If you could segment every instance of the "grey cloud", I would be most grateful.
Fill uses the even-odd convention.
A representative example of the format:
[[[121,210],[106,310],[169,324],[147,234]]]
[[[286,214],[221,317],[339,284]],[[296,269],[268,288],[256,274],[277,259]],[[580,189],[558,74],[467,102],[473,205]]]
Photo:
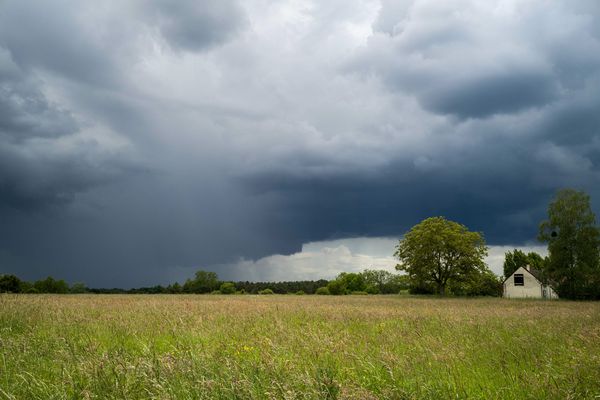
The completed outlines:
[[[519,112],[521,110],[550,103],[557,98],[557,89],[555,83],[550,76],[545,76],[536,71],[521,72],[517,71],[511,71],[505,75],[499,74],[474,80],[453,82],[424,91],[420,96],[422,104],[427,108],[437,113],[451,114],[466,118],[471,117],[483,117],[499,113]]]
[[[48,100],[38,88],[40,81],[33,76],[29,76],[14,63],[8,51],[0,46],[0,207],[8,206],[19,209],[37,209],[41,207],[69,202],[75,194],[108,180],[118,174],[118,170],[127,164],[91,136],[82,135],[83,128],[71,113]]]
[[[14,61],[22,68],[29,69],[41,68],[63,76],[89,84],[115,85],[119,80],[112,59],[107,53],[119,47],[119,42],[103,43],[93,26],[87,24],[77,13],[81,8],[70,2],[62,0],[43,2],[25,1],[5,1],[0,11],[0,44],[10,52]]]
[[[583,146],[582,151],[594,150],[593,142],[598,140],[600,132],[600,114],[598,111],[600,108],[600,75],[594,79],[590,80],[583,90],[578,93],[570,93],[567,100],[548,110],[548,118],[544,120],[540,129],[548,139],[549,138],[558,145],[563,146]]]
[[[497,114],[505,114],[546,106],[554,102],[568,90],[580,89],[590,77],[597,75],[600,64],[600,44],[597,33],[598,16],[593,13],[596,7],[585,2],[575,2],[578,6],[571,8],[561,3],[546,9],[541,3],[534,1],[517,8],[508,4],[497,7],[479,7],[468,1],[461,1],[439,7],[428,0],[408,2],[384,2],[379,18],[374,25],[375,33],[351,67],[356,70],[370,71],[380,77],[393,91],[413,93],[424,107],[436,113],[450,114],[463,118],[484,118]]]
[[[25,75],[12,60],[10,53],[0,46],[0,133],[7,143],[20,143],[32,138],[50,138],[75,132],[77,128],[77,124],[69,113],[50,104],[37,87],[40,82]]]
[[[168,43],[175,48],[192,51],[200,51],[225,42],[238,32],[244,26],[246,21],[244,12],[236,0],[211,0],[199,2],[191,0],[173,2],[166,0],[152,2],[143,2],[143,10],[150,15],[150,23],[156,23]]]

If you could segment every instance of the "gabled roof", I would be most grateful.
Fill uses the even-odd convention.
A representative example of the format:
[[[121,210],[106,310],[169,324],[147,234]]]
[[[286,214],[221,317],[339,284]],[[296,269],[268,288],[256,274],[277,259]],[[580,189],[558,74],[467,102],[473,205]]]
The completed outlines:
[[[534,269],[532,268],[528,270],[525,268],[529,273],[535,277],[538,281],[543,282],[543,274],[541,270]]]
[[[539,283],[544,284],[546,284],[543,279],[543,275],[542,271],[535,269],[523,267],[519,267],[517,270],[521,268],[522,268],[536,279]],[[512,276],[517,272],[515,270],[510,276],[506,277],[504,281],[501,283],[503,284]]]

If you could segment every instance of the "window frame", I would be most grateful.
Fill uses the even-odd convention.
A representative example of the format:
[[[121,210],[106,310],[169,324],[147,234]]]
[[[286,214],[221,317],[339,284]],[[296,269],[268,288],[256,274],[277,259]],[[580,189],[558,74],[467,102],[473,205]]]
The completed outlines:
[[[513,277],[513,282],[514,286],[524,286],[524,274],[514,274]],[[519,277],[520,279],[520,283],[517,282],[517,278]]]

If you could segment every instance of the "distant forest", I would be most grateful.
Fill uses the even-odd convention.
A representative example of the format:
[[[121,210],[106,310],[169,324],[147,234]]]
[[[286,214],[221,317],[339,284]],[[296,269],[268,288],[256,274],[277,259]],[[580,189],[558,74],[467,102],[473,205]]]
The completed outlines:
[[[33,282],[22,280],[14,275],[0,275],[0,292],[9,293],[55,293],[59,294],[78,293],[117,294],[243,294],[387,294],[393,294],[408,290],[410,286],[406,275],[393,274],[384,270],[371,270],[367,269],[360,273],[341,273],[335,280],[317,280],[266,282],[252,282],[248,281],[228,282],[220,280],[215,272],[207,271],[197,271],[193,278],[186,280],[183,284],[175,283],[165,286],[160,285],[128,289],[116,288],[91,288],[82,283],[76,283],[69,285],[66,281],[49,277]]]

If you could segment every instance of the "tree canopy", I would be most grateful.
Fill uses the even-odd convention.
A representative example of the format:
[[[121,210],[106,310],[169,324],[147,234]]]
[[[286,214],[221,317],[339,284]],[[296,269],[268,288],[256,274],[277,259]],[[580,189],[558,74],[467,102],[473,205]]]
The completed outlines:
[[[183,287],[183,291],[189,293],[209,293],[219,288],[220,284],[218,276],[215,272],[199,270],[195,274],[194,279],[189,279],[184,283]]]
[[[472,276],[488,271],[483,259],[487,254],[487,248],[482,234],[478,232],[472,232],[465,226],[456,222],[450,221],[442,217],[431,217],[416,225],[401,239],[394,254],[401,262],[396,268],[407,272],[414,285],[434,285],[439,294],[445,294],[449,283],[469,280]]]
[[[543,271],[545,267],[545,260],[542,256],[535,252],[526,253],[518,249],[514,249],[512,252],[508,251],[505,255],[505,260],[503,266],[503,273],[505,278],[513,274],[518,268],[527,266],[528,265],[534,269]]]
[[[571,189],[563,189],[558,192],[548,208],[548,219],[540,224],[538,239],[548,243],[549,254],[546,269],[547,276],[555,283],[555,287],[560,297],[573,299],[582,298],[600,298],[600,230],[596,224],[596,218],[590,206],[590,196],[583,192]]]

